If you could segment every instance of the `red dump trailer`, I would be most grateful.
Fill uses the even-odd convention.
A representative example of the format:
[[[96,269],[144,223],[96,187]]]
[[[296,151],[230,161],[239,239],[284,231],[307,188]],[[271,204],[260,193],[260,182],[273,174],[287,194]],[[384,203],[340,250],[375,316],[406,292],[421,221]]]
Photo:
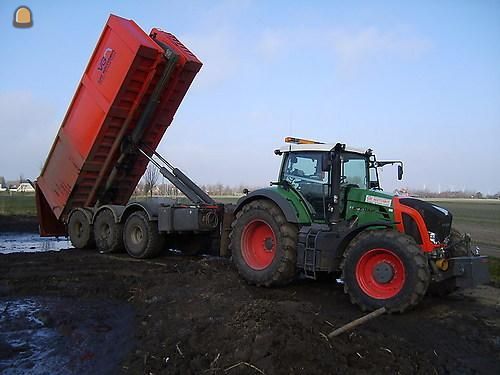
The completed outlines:
[[[41,173],[36,182],[36,198],[41,236],[69,236],[74,246],[79,248],[95,246],[104,251],[117,250],[122,247],[122,231],[130,216],[138,229],[130,237],[129,253],[138,257],[151,256],[162,246],[160,236],[152,236],[152,243],[141,249],[140,227],[154,221],[154,228],[142,228],[157,231],[159,225],[164,232],[191,233],[217,230],[221,208],[180,171],[166,162],[155,150],[202,64],[175,36],[155,28],[148,35],[132,21],[111,14],[105,26],[59,130]],[[136,203],[127,204],[136,186],[150,161],[159,167],[161,173],[175,184],[195,204],[188,206],[177,205],[169,201]]]

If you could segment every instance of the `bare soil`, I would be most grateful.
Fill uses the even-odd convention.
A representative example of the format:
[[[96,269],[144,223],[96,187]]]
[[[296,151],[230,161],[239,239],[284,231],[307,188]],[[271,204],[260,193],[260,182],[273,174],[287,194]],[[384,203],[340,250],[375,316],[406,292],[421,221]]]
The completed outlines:
[[[287,287],[272,289],[249,286],[241,279],[228,259],[218,258],[187,257],[176,254],[166,255],[152,261],[135,261],[123,255],[103,255],[90,251],[66,250],[58,252],[0,255],[0,298],[19,298],[25,296],[59,297],[76,301],[94,300],[117,301],[131,306],[136,313],[127,333],[133,332],[134,348],[121,360],[114,364],[114,372],[130,373],[209,374],[434,374],[500,374],[500,289],[488,286],[442,298],[427,297],[417,308],[402,315],[385,315],[334,339],[328,340],[323,335],[363,314],[350,303],[341,286],[330,280],[313,282],[298,281]],[[60,322],[56,316],[51,319],[52,325],[68,327],[67,319]],[[100,348],[88,348],[97,353]]]
[[[0,215],[0,233],[5,232],[20,232],[25,233],[38,232],[38,220],[36,216],[32,216],[18,215],[17,216],[11,215]]]

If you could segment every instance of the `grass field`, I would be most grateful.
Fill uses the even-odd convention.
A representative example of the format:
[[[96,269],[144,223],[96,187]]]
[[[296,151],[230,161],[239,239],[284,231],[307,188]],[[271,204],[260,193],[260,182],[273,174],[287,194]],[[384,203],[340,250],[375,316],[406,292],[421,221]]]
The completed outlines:
[[[10,195],[6,194],[0,194],[0,215],[7,215],[5,216],[15,215],[36,216],[35,196],[32,194],[19,194]],[[229,196],[221,196],[219,197],[215,196],[214,199],[218,202],[226,204],[232,203],[236,203],[239,197]],[[143,200],[147,197],[137,197],[133,200]],[[180,202],[188,203],[186,199],[179,198]]]
[[[456,199],[442,199],[440,200],[432,200],[432,202],[448,209],[453,215],[453,219],[454,227],[460,231],[470,233],[473,239],[479,243],[493,247],[500,248],[500,200]],[[36,212],[34,195],[16,194],[18,195],[0,195],[0,215],[20,215],[35,216]],[[217,201],[226,204],[231,203],[236,203],[239,197],[227,196],[222,196],[213,198]]]
[[[7,215],[5,216],[17,215],[34,216],[36,215],[35,198],[34,194],[20,194],[10,195],[4,194],[6,195],[0,195],[0,215]]]
[[[489,268],[491,280],[499,286],[500,286],[500,258],[490,257],[489,260]]]
[[[453,216],[453,225],[458,231],[470,233],[474,241],[482,244],[500,248],[500,200],[484,199],[485,200],[469,199],[442,199],[440,200],[433,200],[432,202],[449,210]]]

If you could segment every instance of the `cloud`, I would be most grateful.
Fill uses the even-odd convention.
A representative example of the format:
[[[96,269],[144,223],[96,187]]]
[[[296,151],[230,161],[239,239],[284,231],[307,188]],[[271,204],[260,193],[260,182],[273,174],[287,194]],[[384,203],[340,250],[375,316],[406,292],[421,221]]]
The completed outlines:
[[[185,45],[203,62],[203,74],[198,75],[193,85],[203,88],[212,88],[233,78],[238,71],[238,67],[242,65],[242,56],[244,49],[241,42],[242,36],[238,31],[237,26],[234,21],[241,18],[248,10],[252,2],[249,0],[236,1],[226,0],[221,2],[209,3],[199,21],[198,30],[180,35],[179,36]]]
[[[279,57],[279,55],[287,51],[287,49],[291,47],[291,45],[286,37],[286,33],[284,32],[268,30],[265,30],[262,34],[257,44],[257,51],[267,60],[273,60]]]
[[[414,59],[419,57],[429,49],[431,45],[429,41],[422,37],[402,32],[394,32],[384,31],[374,27],[369,27],[364,29],[352,30],[333,30],[325,35],[330,42],[335,52],[335,56],[343,68],[351,69],[379,58],[391,58]]]
[[[340,27],[317,29],[270,29],[262,31],[255,50],[265,59],[271,61],[281,58],[289,58],[290,54],[304,50],[301,46],[307,46],[307,49],[318,55],[332,59],[343,73],[350,73],[371,63],[377,59],[391,59],[395,58],[412,60],[420,57],[428,51],[432,45],[428,39],[407,30],[383,30],[379,27],[372,26],[361,28],[344,28]]]
[[[202,88],[211,88],[233,77],[237,70],[236,66],[239,64],[239,56],[233,52],[237,49],[237,41],[230,31],[223,29],[219,29],[206,34],[189,34],[183,35],[181,39],[195,55],[199,57],[203,64],[203,74],[199,74],[194,84]]]
[[[27,178],[36,178],[40,172],[40,168],[47,155],[58,128],[59,124],[56,118],[56,112],[54,107],[41,98],[35,97],[29,92],[2,92],[0,96],[0,174],[9,180],[18,178],[21,173]]]

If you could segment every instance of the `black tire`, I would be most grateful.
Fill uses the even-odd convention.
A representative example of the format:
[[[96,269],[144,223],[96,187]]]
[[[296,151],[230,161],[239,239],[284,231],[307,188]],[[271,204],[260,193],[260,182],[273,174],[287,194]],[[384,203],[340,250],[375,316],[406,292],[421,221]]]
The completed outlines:
[[[106,253],[118,252],[123,251],[124,247],[123,240],[123,225],[120,223],[115,223],[115,219],[112,210],[106,209],[99,212],[94,222],[93,229],[94,227],[94,235],[97,248],[100,251]]]
[[[71,213],[68,224],[68,234],[71,242],[74,247],[80,249],[84,249],[95,248],[95,243],[93,229],[88,217],[80,210],[76,210]]]
[[[232,257],[240,275],[248,282],[260,286],[272,286],[285,285],[294,279],[296,274],[297,242],[298,230],[297,226],[288,222],[280,209],[272,202],[265,200],[255,200],[245,205],[236,215],[230,235],[230,249],[232,253]],[[267,246],[264,251],[271,253],[270,259],[266,259],[262,262],[256,261],[252,263],[249,248],[243,243],[245,238],[252,238],[248,233],[250,226],[260,225],[268,230],[272,235],[264,241],[262,246]]]
[[[430,271],[426,256],[411,237],[392,230],[366,230],[355,237],[348,247],[344,254],[344,260],[342,266],[342,272],[344,284],[344,292],[349,295],[352,303],[357,305],[364,311],[371,311],[384,306],[390,312],[402,312],[417,305],[425,295],[430,281]]]
[[[123,232],[123,240],[126,251],[132,257],[141,259],[156,257],[164,247],[165,241],[165,237],[158,232],[157,223],[150,221],[146,213],[142,211],[136,211],[129,216],[126,221]]]
[[[458,289],[456,285],[455,278],[450,278],[442,281],[436,282],[431,283],[428,290],[428,294],[433,296],[440,297],[444,297],[452,293]],[[449,257],[453,257],[470,256],[469,251],[466,245],[463,241],[463,235],[457,230],[452,228],[450,234],[449,244],[456,244],[456,246],[453,246],[449,252]]]

